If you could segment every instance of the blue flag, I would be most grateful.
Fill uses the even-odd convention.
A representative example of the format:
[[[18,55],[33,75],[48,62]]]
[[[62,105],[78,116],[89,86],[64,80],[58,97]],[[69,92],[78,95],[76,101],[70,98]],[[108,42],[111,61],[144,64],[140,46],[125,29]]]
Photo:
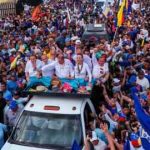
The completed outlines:
[[[138,97],[135,93],[136,92],[132,92],[132,97],[134,101],[135,110],[139,121],[142,127],[148,134],[149,136],[150,134],[150,116],[149,115],[145,113],[141,105]]]
[[[81,150],[80,146],[79,145],[76,140],[74,140],[71,150]]]
[[[130,150],[130,142],[131,141],[127,140],[124,145],[124,146],[123,150]]]

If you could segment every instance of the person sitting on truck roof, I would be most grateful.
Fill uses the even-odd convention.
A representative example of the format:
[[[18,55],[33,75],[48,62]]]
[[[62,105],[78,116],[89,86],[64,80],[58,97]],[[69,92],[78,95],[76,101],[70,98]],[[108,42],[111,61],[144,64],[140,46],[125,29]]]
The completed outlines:
[[[55,73],[58,78],[63,78],[70,79],[74,78],[74,72],[72,66],[73,66],[71,62],[67,59],[65,59],[63,54],[61,53],[59,53],[57,59],[59,59],[55,62],[51,64],[45,65],[47,66],[42,67],[42,72],[44,72],[46,70],[51,70],[55,69]]]
[[[89,82],[89,84],[92,80],[92,75],[88,65],[84,62],[83,61],[83,55],[81,54],[77,54],[76,63],[74,70],[75,70],[75,79],[83,79],[84,80],[84,84],[82,85],[86,85],[85,81],[86,82]]]
[[[37,70],[40,70],[42,66],[42,64],[41,60],[37,59],[35,55],[31,55],[30,58],[31,59],[27,61],[25,69],[26,76],[27,82],[29,79],[29,77],[37,75],[36,74]]]
[[[72,56],[75,61],[76,61],[77,55],[79,54],[83,54],[83,60],[89,67],[91,71],[92,69],[92,63],[91,59],[88,55],[84,54],[83,53],[81,49],[79,47],[77,50],[76,48],[75,54]]]
[[[43,54],[41,58],[42,60],[42,65],[44,68],[44,66],[52,63],[56,60],[52,60],[48,59],[47,55],[45,54]],[[42,75],[46,77],[51,77],[52,78],[54,74],[54,70],[46,70],[42,72]]]

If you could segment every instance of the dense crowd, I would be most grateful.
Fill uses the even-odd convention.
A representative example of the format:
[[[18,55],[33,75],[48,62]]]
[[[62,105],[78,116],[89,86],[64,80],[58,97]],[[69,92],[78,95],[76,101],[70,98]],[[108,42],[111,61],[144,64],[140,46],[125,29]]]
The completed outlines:
[[[89,114],[90,120],[86,123],[87,135],[85,142],[85,150],[93,149],[102,150],[109,149],[113,150],[117,149],[121,150],[129,139],[131,148],[139,150],[143,149],[147,150],[139,140],[142,141],[140,130],[145,130],[138,119],[134,101],[131,95],[132,91],[138,93],[138,97],[144,113],[150,116],[150,111],[149,107],[150,101],[150,94],[149,90],[150,86],[150,40],[149,33],[150,17],[149,0],[141,2],[137,0],[129,0],[131,8],[130,13],[125,13],[123,25],[117,28],[116,22],[118,9],[119,11],[118,0],[112,4],[108,3],[109,13],[105,16],[102,9],[94,6],[94,1],[83,0],[73,1],[74,0],[66,1],[46,1],[42,4],[37,18],[34,20],[32,15],[33,7],[26,6],[22,15],[11,15],[1,19],[0,20],[0,89],[2,92],[0,96],[0,149],[4,143],[4,133],[11,130],[15,126],[16,120],[30,97],[24,97],[20,92],[24,90],[35,91],[44,91],[88,93],[92,91],[91,98],[96,109],[97,115]],[[92,24],[96,22],[106,24],[106,28],[108,33],[108,39],[103,38],[99,39],[92,38],[83,40],[81,37],[87,24]],[[97,121],[96,126],[92,126],[95,116]]]

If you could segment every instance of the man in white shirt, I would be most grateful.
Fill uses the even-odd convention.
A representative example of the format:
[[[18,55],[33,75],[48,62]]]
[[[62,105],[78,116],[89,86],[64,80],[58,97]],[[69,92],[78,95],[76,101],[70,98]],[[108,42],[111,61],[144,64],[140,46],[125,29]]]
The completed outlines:
[[[142,86],[144,92],[145,91],[150,87],[150,84],[147,78],[145,77],[144,76],[144,71],[142,70],[141,69],[138,73],[138,74],[137,78],[136,83]]]
[[[74,69],[75,73],[75,78],[78,79],[84,79],[86,81],[91,82],[92,80],[92,75],[88,65],[87,64],[83,62],[83,55],[79,54],[78,53],[76,60],[76,64]]]
[[[52,60],[49,60],[46,54],[43,54],[41,58],[42,58],[42,67],[43,67],[56,61]],[[46,77],[51,77],[52,78],[54,74],[54,69],[52,70],[48,70],[48,69],[44,71],[43,70],[42,75]]]
[[[40,60],[36,59],[36,56],[35,55],[31,55],[30,58],[30,60],[28,60],[25,68],[26,78],[28,81],[30,77],[35,76],[36,76],[37,71],[39,71],[42,67],[42,62]]]
[[[104,141],[103,141],[99,139],[98,138],[95,131],[92,131],[92,137],[87,137],[88,141],[89,139],[92,144],[93,144],[94,150],[104,150],[108,147],[107,146]],[[83,148],[82,150],[86,150],[86,146],[84,147]]]
[[[63,78],[70,79],[74,78],[74,70],[73,70],[71,62],[66,59],[64,59],[64,56],[61,52],[59,55],[58,53],[57,61],[47,65],[43,67],[42,68],[42,72],[46,71],[44,70],[50,70],[48,71],[55,69],[55,73],[58,78]]]

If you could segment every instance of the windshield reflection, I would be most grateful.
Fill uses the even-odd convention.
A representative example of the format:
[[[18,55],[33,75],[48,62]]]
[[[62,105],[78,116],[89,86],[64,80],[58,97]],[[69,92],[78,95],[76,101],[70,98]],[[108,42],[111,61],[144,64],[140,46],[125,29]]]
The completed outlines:
[[[33,144],[36,148],[37,145],[49,147],[51,146],[64,147],[71,147],[75,139],[79,144],[80,144],[82,140],[82,128],[80,119],[80,115],[62,115],[54,114],[31,112],[24,111],[19,121],[15,130],[14,131],[12,138],[13,141],[21,143],[25,143],[26,145],[31,144],[29,145]]]

